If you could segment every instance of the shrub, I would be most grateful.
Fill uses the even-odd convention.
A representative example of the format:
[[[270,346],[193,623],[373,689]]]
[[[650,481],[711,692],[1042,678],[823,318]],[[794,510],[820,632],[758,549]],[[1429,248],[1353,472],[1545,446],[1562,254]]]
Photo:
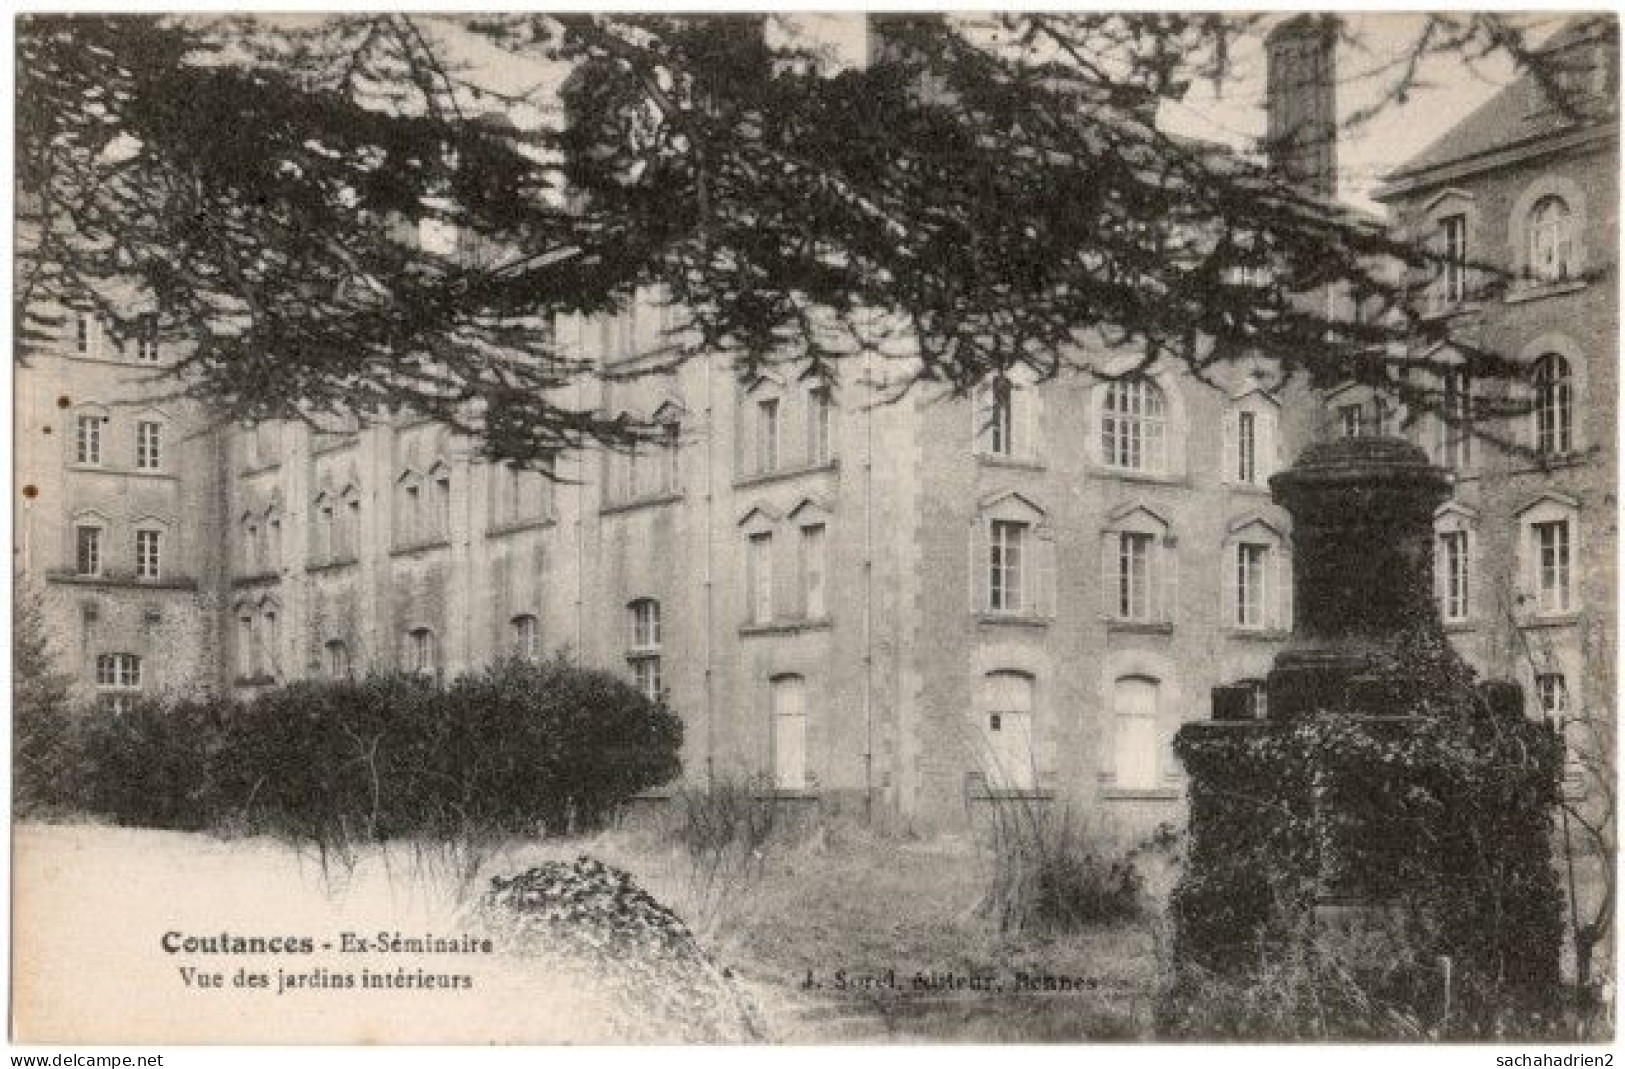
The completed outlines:
[[[1096,924],[1130,920],[1139,916],[1142,908],[1142,880],[1132,851],[1117,847],[1105,830],[1082,819],[1071,807],[1057,809],[1026,799],[998,799],[992,804],[992,872],[978,911],[994,919],[1002,931],[1066,932]]]
[[[57,670],[45,625],[40,595],[37,589],[19,582],[13,613],[13,798],[15,814],[24,817],[74,805],[71,786],[75,779],[72,756],[73,734],[68,677]]]
[[[212,702],[188,700],[170,703],[144,696],[117,713],[97,707],[83,714],[74,755],[83,770],[79,801],[87,808],[124,824],[180,830],[200,830],[215,824],[220,797],[214,777],[221,766],[221,706]]]
[[[376,675],[353,681],[301,681],[263,692],[252,702],[140,702],[122,715],[92,714],[81,753],[91,786],[88,805],[123,822],[175,828],[254,831],[278,835],[343,859],[362,843],[393,839],[473,844],[508,835],[599,826],[624,798],[677,776],[683,727],[677,717],[611,675],[556,660],[541,665],[512,659],[460,679],[445,689],[405,675]]]

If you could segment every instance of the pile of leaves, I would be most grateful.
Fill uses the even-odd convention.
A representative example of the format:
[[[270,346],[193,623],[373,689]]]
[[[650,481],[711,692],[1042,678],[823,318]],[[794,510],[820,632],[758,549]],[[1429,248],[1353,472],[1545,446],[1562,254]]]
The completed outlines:
[[[605,999],[617,1033],[631,1041],[744,1042],[764,1039],[760,1016],[728,970],[718,966],[699,944],[682,919],[640,888],[629,874],[584,855],[573,863],[549,862],[510,878],[493,877],[490,889],[474,907],[475,919],[509,953],[542,959]]]

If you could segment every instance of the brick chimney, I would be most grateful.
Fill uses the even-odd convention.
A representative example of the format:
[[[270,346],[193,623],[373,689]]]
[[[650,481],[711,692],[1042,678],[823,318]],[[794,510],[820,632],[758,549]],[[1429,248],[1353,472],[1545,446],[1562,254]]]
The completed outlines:
[[[1325,14],[1300,14],[1276,25],[1266,37],[1267,73],[1266,103],[1268,120],[1265,146],[1271,170],[1296,185],[1302,192],[1330,200],[1336,197],[1337,183],[1336,46],[1341,22],[1334,16]]]

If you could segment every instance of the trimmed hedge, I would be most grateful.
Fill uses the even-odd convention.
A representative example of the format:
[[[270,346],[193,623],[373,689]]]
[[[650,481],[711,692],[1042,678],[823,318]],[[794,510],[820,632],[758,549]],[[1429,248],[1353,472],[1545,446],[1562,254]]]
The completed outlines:
[[[140,702],[122,715],[88,714],[77,747],[81,805],[123,823],[177,829],[264,832],[325,846],[402,837],[444,838],[469,835],[554,833],[601,825],[629,796],[672,780],[680,773],[681,720],[607,672],[584,669],[559,659],[539,664],[513,659],[466,676],[443,688],[406,675],[376,675],[353,681],[301,681],[261,693],[252,701]]]

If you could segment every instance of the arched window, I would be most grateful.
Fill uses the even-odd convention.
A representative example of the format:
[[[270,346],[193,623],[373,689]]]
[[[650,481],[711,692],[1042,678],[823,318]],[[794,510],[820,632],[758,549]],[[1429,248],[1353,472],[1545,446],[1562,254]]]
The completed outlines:
[[[1154,790],[1160,785],[1159,732],[1160,686],[1156,679],[1143,676],[1125,676],[1117,679],[1113,686],[1114,744],[1114,779],[1116,788],[1124,790]]]
[[[1539,200],[1530,211],[1528,226],[1528,269],[1531,276],[1540,282],[1551,283],[1565,281],[1573,275],[1574,259],[1574,234],[1572,213],[1565,199],[1555,195],[1548,195]]]
[[[333,639],[325,642],[324,649],[326,675],[331,679],[351,679],[352,669],[350,652],[346,643],[340,639]]]
[[[1143,376],[1132,376],[1106,384],[1100,415],[1102,458],[1107,467],[1128,471],[1160,473],[1166,470],[1167,460],[1166,442],[1167,426],[1163,391],[1156,383]]]
[[[405,670],[410,673],[424,678],[435,679],[440,675],[440,657],[436,635],[430,628],[420,627],[409,631],[407,635]]]
[[[1562,355],[1552,352],[1541,356],[1534,365],[1533,374],[1535,446],[1540,455],[1560,456],[1573,450],[1573,380],[1571,365]]]
[[[1025,672],[1000,670],[987,673],[981,679],[976,713],[977,721],[975,737],[980,745],[977,760],[989,787],[995,790],[1034,790],[1037,785],[1036,758],[1033,747],[1034,678]]]
[[[808,785],[806,754],[806,740],[807,726],[804,679],[798,675],[781,675],[770,680],[772,767],[774,788],[783,791],[805,791]]]
[[[541,654],[539,626],[537,616],[530,614],[520,614],[512,618],[510,625],[513,652],[516,656],[529,660],[536,660]]]
[[[129,653],[110,653],[97,656],[96,664],[96,682],[98,694],[98,703],[106,710],[115,714],[125,712],[138,696],[142,683],[142,659],[137,655]]]
[[[661,607],[657,600],[644,598],[632,601],[628,607],[630,630],[627,657],[637,687],[650,701],[660,701],[662,694],[662,670],[661,666],[662,636]]]

